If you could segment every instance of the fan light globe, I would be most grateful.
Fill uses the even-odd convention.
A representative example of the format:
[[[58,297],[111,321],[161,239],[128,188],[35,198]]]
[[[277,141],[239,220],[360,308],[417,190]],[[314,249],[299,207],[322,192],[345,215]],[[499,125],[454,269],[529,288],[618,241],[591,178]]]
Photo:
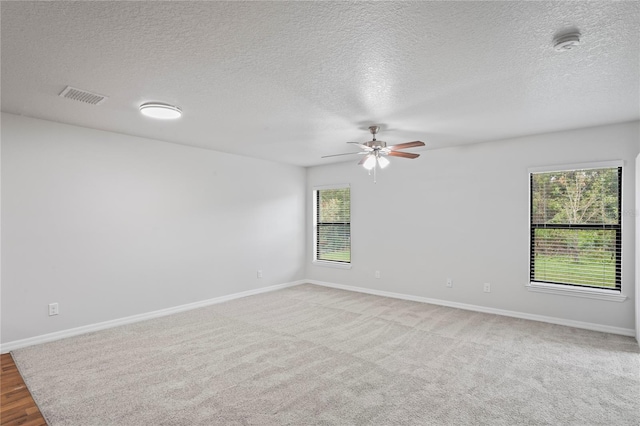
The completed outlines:
[[[378,163],[381,169],[383,169],[389,165],[390,161],[386,158],[382,156],[381,156],[379,157],[378,158]]]
[[[375,156],[371,155],[369,155],[363,164],[363,167],[368,170],[370,170],[374,168],[376,163],[376,159]]]

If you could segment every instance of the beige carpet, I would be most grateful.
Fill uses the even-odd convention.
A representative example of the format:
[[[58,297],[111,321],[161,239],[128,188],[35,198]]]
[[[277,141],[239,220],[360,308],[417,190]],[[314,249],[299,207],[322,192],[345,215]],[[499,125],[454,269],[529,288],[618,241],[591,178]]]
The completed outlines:
[[[170,316],[18,350],[12,354],[49,425],[407,425],[640,425],[640,353],[633,338],[307,285],[303,285]]]

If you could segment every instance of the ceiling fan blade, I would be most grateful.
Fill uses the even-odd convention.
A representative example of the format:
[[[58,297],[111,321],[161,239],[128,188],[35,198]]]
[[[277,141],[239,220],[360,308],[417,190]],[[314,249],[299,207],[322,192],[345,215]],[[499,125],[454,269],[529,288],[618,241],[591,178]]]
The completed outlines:
[[[412,159],[414,159],[420,156],[420,154],[410,153],[398,151],[391,151],[386,154],[386,155]]]
[[[400,149],[402,149],[421,146],[425,146],[425,143],[420,141],[413,141],[411,142],[402,143],[386,147],[389,149],[393,151]]]
[[[346,142],[349,144],[354,144],[358,145],[358,146],[366,151],[371,151],[372,149],[372,148],[367,146],[362,143],[358,142]]]
[[[351,155],[362,154],[365,152],[353,152],[349,153],[346,153],[330,155],[323,156],[320,158],[325,158],[338,156]]]

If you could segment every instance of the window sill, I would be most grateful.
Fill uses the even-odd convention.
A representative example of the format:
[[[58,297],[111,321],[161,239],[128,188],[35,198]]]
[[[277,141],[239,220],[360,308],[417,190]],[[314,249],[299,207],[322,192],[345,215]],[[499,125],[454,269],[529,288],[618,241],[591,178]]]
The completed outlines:
[[[618,302],[622,302],[627,299],[627,296],[622,295],[619,291],[593,288],[578,287],[574,287],[555,284],[538,282],[531,282],[526,286],[528,291],[577,297],[581,297],[595,299]]]
[[[351,263],[334,262],[328,261],[324,261],[314,260],[313,263],[314,265],[319,266],[334,268],[341,269],[351,269],[352,266]]]

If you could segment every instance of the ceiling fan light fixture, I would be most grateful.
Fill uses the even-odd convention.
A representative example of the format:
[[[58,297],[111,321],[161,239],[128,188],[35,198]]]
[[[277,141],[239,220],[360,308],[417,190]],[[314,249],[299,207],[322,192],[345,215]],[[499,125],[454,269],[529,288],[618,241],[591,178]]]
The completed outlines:
[[[163,103],[157,102],[147,102],[140,105],[139,109],[142,114],[149,117],[159,119],[176,119],[182,116],[182,111],[179,107]]]
[[[376,135],[381,127],[373,125],[369,127],[370,132],[373,136],[372,140],[363,143],[355,142],[348,142],[346,143],[358,145],[363,151],[322,156],[322,158],[333,157],[347,155],[364,155],[357,165],[362,165],[370,174],[373,170],[374,182],[376,182],[376,175],[377,167],[384,169],[391,163],[385,156],[391,156],[412,159],[419,157],[419,154],[411,153],[402,151],[402,149],[425,146],[424,142],[420,141],[413,141],[387,146],[386,142],[377,140]]]
[[[376,164],[376,157],[373,155],[369,155],[365,161],[364,160],[363,166],[365,169],[370,170],[374,168]]]

